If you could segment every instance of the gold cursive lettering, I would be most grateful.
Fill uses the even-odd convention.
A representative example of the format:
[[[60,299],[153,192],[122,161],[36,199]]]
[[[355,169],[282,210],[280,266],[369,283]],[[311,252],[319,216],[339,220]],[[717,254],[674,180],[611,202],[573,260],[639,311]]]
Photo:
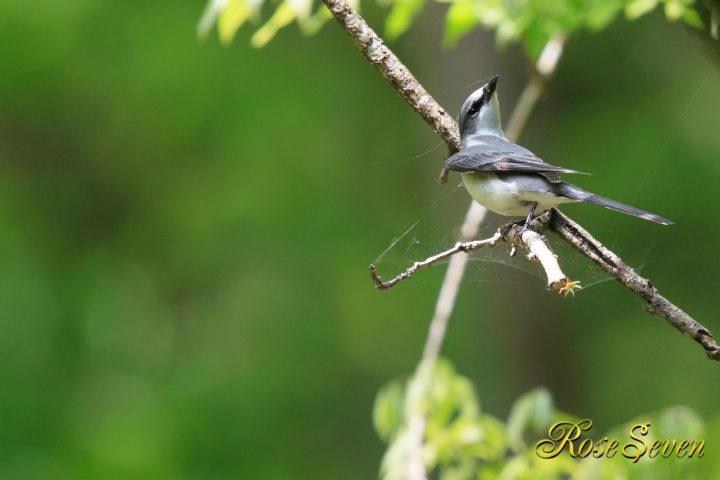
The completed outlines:
[[[548,437],[537,442],[535,446],[537,456],[544,459],[555,458],[565,450],[573,458],[600,458],[604,457],[611,458],[615,457],[619,450],[622,456],[636,463],[644,456],[653,459],[660,457],[665,458],[675,457],[680,458],[703,458],[704,452],[705,440],[697,440],[655,439],[650,442],[647,438],[651,425],[650,423],[640,423],[632,425],[628,434],[631,440],[621,445],[617,439],[611,439],[607,436],[597,441],[589,438],[581,438],[582,434],[592,429],[592,420],[584,419],[576,422],[566,421],[559,421],[550,426],[548,433]]]
[[[567,445],[568,452],[573,458],[577,458],[574,446],[572,442],[578,439],[583,431],[591,430],[592,422],[590,419],[585,419],[576,423],[565,421],[557,422],[550,427],[548,431],[548,438],[539,441],[536,445],[536,453],[540,458],[549,459],[557,457]],[[592,450],[592,442],[589,449]]]
[[[694,442],[696,441],[691,442],[692,446],[687,456],[689,458],[693,457],[693,455],[697,453],[697,458],[701,458],[705,455],[703,450],[704,446],[704,440],[700,440],[699,442]]]
[[[639,424],[632,426],[629,435],[632,439],[637,441],[639,445],[632,442],[629,442],[624,445],[621,451],[624,457],[631,459],[635,463],[647,452],[647,445],[641,436],[647,435],[650,426],[649,422],[645,424]]]

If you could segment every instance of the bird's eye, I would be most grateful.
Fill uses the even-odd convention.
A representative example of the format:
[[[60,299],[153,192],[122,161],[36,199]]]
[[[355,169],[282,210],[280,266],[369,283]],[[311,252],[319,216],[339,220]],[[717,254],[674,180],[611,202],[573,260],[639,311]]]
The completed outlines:
[[[482,103],[482,98],[472,104],[470,108],[467,113],[469,117],[473,117],[477,115],[481,107]]]

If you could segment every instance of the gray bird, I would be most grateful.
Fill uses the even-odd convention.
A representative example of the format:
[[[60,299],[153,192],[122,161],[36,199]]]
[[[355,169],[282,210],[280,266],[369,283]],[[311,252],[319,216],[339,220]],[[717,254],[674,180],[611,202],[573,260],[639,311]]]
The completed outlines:
[[[545,162],[528,150],[507,140],[502,130],[498,100],[496,90],[498,77],[496,76],[485,85],[471,94],[464,102],[459,115],[461,146],[459,151],[448,158],[445,165],[448,170],[461,172],[465,187],[475,201],[492,211],[505,216],[526,216],[525,229],[537,211],[538,215],[563,203],[583,202],[591,203],[664,225],[672,224],[671,220],[592,193],[561,180],[558,174],[578,174],[582,172],[551,165]]]

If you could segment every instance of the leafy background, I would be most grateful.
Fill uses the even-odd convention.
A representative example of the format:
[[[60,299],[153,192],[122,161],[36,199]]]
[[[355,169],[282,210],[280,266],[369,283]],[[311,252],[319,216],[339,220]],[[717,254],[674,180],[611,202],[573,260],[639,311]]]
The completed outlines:
[[[370,422],[375,394],[389,379],[414,371],[443,270],[439,267],[386,294],[373,290],[366,268],[408,226],[419,220],[418,249],[394,250],[381,269],[391,274],[419,255],[450,242],[469,199],[462,190],[434,182],[444,153],[437,139],[362,59],[340,28],[330,24],[305,38],[294,26],[281,31],[260,51],[251,46],[276,6],[263,4],[254,27],[237,29],[235,42],[198,41],[193,32],[204,5],[200,2],[0,2],[1,73],[0,78],[0,374],[0,478],[313,478],[368,478],[376,475],[385,447]],[[668,229],[593,207],[569,206],[566,211],[648,275],[664,293],[715,331],[720,331],[715,301],[720,260],[712,244],[720,231],[713,209],[718,203],[720,85],[715,52],[707,53],[698,32],[666,20],[667,6],[651,9],[632,23],[623,20],[623,6],[600,33],[584,27],[573,33],[549,91],[532,118],[521,142],[552,163],[593,172],[581,186],[661,213],[677,223]],[[539,385],[548,387],[559,410],[594,420],[597,434],[676,405],[687,406],[705,425],[707,438],[718,438],[718,365],[706,360],[695,344],[640,309],[639,301],[612,282],[601,283],[568,300],[549,296],[536,276],[475,261],[464,285],[443,353],[475,387],[482,412],[506,420],[516,398]],[[477,82],[499,72],[502,107],[507,116],[527,77],[525,51],[534,51],[527,40],[495,48],[495,33],[473,28],[450,51],[441,47],[459,39],[445,27],[447,6],[430,2],[393,47],[439,101],[454,113]],[[380,28],[396,11],[367,2],[362,12]],[[717,445],[708,442],[706,458],[718,458]],[[717,464],[703,459],[707,479]],[[391,37],[403,32],[388,20]]]

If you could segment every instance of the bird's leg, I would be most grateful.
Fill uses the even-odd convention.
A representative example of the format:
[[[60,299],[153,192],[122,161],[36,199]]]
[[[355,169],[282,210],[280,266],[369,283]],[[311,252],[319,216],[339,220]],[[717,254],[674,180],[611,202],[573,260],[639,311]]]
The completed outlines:
[[[537,206],[537,202],[534,202],[531,207],[524,223],[520,229],[518,233],[518,237],[522,238],[522,234],[526,231],[530,224],[533,218],[535,210]]]
[[[529,226],[533,218],[535,210],[537,206],[537,202],[534,202],[531,207],[527,217],[525,221],[515,235],[517,240],[519,244],[522,244],[522,236]],[[515,255],[516,251],[515,245],[511,248],[510,255],[511,257]],[[520,226],[521,222],[518,222],[516,224]]]

